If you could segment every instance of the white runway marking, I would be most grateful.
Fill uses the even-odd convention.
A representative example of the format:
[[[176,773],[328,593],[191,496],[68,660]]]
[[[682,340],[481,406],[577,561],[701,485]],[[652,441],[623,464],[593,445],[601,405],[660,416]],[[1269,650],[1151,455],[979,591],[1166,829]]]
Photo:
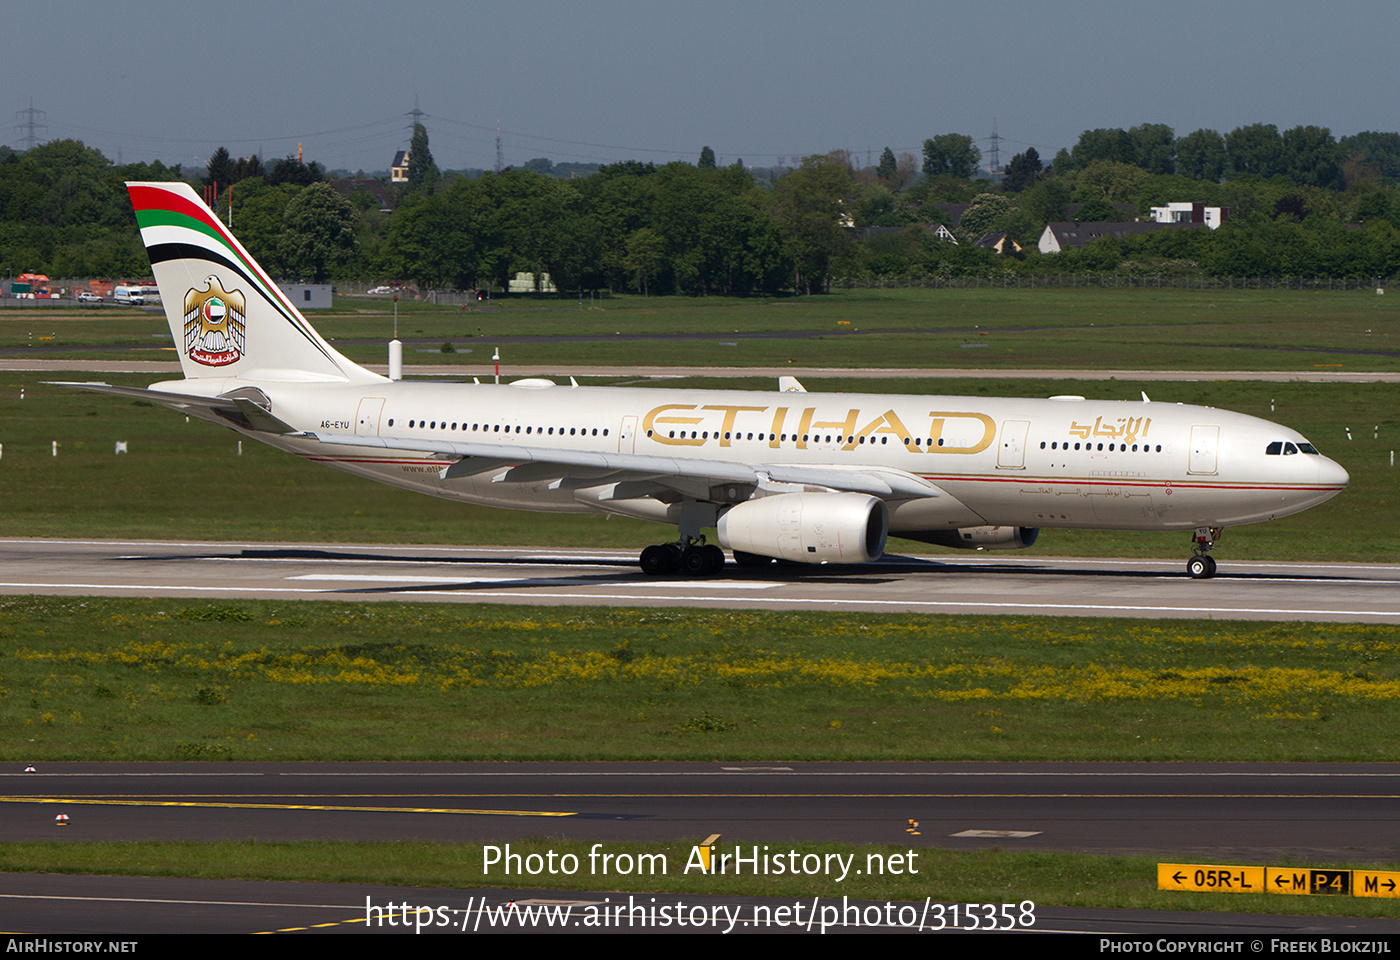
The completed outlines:
[[[563,580],[545,578],[537,579],[526,576],[493,578],[479,577],[442,577],[411,575],[375,575],[305,574],[285,578],[289,580],[308,581],[407,583],[433,583],[456,584],[485,583],[517,583],[523,589],[535,586],[587,586],[572,579]],[[684,583],[659,581],[648,583],[628,583],[629,587],[667,586],[688,589],[717,589],[758,590],[769,589],[781,585],[775,582],[733,583],[710,581],[696,581]],[[606,588],[616,585],[611,583],[597,583],[598,588]]]

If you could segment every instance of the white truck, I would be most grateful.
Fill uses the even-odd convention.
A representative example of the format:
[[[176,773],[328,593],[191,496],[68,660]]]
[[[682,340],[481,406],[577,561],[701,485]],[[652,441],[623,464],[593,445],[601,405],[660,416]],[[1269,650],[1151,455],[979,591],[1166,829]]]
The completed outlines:
[[[126,305],[139,306],[145,306],[144,285],[121,284],[114,287],[112,298],[115,303]]]

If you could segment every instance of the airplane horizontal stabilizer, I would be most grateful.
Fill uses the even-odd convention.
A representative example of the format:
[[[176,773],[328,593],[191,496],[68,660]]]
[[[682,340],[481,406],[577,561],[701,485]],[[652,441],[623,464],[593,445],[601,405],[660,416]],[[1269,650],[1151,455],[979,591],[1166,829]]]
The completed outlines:
[[[292,434],[300,432],[271,414],[255,400],[247,396],[222,395],[209,397],[114,385],[98,382],[47,382],[51,385],[88,392],[131,397],[143,400],[205,420],[226,426],[233,425],[249,430],[278,434]]]

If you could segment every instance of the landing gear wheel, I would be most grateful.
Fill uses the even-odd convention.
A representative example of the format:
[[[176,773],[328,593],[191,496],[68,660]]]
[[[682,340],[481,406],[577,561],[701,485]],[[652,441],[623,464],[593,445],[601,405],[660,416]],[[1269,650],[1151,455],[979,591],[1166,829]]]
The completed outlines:
[[[711,572],[712,559],[709,555],[707,550],[703,548],[692,547],[684,551],[681,560],[681,568],[684,573],[691,576],[701,576]]]
[[[722,571],[725,565],[726,559],[723,550],[717,546],[711,544],[703,547],[708,559],[708,566],[707,573],[718,573]]]
[[[675,550],[669,545],[654,545],[644,549],[640,557],[640,566],[643,573],[649,576],[659,576],[678,571],[679,565]]]
[[[1206,577],[1210,578],[1214,576],[1216,572],[1217,564],[1213,557],[1206,555],[1205,559],[1207,562],[1207,570]]]
[[[1188,562],[1187,567],[1188,574],[1194,579],[1207,579],[1214,575],[1216,565],[1213,559],[1206,555],[1193,556]]]

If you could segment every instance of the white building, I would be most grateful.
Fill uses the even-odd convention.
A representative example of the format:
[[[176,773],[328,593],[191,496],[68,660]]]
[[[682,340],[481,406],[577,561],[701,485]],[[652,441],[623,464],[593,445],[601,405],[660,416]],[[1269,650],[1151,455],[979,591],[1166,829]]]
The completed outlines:
[[[1209,229],[1217,229],[1230,214],[1230,208],[1208,207],[1201,203],[1185,202],[1172,202],[1163,207],[1152,207],[1150,213],[1152,220],[1159,223],[1204,223]]]

